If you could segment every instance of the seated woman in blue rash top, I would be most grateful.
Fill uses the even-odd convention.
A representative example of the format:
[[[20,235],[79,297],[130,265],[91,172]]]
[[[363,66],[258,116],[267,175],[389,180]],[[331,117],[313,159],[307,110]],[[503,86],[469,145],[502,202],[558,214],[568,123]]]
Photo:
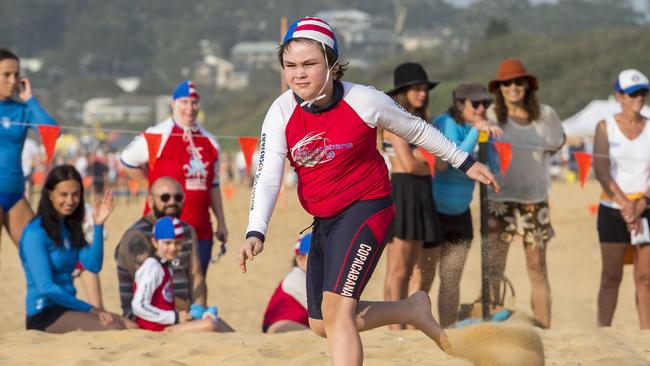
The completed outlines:
[[[44,184],[38,208],[37,216],[27,225],[20,240],[19,251],[20,257],[25,273],[27,286],[26,305],[26,328],[53,333],[63,333],[76,330],[85,330],[92,331],[137,328],[135,323],[99,309],[77,298],[72,278],[72,273],[78,261],[89,271],[97,273],[101,270],[103,258],[103,225],[113,210],[114,204],[112,193],[108,192],[96,203],[93,216],[95,226],[93,244],[85,242],[82,226],[84,216],[83,187],[81,176],[71,165],[62,165],[54,168],[48,175]]]

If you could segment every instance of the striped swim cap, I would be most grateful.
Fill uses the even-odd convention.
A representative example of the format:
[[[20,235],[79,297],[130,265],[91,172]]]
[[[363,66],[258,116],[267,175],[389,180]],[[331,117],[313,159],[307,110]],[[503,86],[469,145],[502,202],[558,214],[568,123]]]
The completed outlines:
[[[312,237],[312,232],[299,236],[297,243],[295,245],[295,254],[298,255],[305,255],[309,253]]]
[[[184,231],[181,222],[177,218],[170,216],[164,216],[156,221],[154,228],[154,238],[157,240],[166,240],[183,239],[183,235]]]
[[[176,88],[173,93],[173,100],[185,97],[192,97],[198,99],[200,99],[198,92],[197,92],[193,82],[188,80],[185,80],[179,84]]]
[[[305,17],[296,21],[289,27],[283,40],[283,44],[293,39],[300,38],[304,38],[314,40],[330,47],[338,58],[338,44],[333,30],[329,24],[320,18],[314,17]]]

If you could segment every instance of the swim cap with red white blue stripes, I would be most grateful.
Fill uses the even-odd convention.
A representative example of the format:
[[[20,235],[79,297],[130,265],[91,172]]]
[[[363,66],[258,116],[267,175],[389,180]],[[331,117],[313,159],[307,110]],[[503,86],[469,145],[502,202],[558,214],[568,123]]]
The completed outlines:
[[[170,216],[164,216],[156,221],[153,232],[154,232],[154,238],[157,240],[166,240],[183,239],[183,235],[184,231],[181,222],[177,218]]]
[[[199,95],[195,88],[194,83],[188,80],[185,80],[179,84],[176,88],[173,93],[173,100],[185,97],[192,97],[198,99],[200,99]]]
[[[321,19],[316,17],[305,17],[296,21],[289,27],[283,40],[283,44],[293,39],[300,38],[304,38],[314,40],[330,47],[338,58],[338,46],[335,34],[332,28],[328,23]]]

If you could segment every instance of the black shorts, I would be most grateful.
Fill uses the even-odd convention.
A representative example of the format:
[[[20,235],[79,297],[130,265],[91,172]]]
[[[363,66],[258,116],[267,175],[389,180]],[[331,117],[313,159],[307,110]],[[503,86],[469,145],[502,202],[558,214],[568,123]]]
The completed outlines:
[[[473,229],[471,212],[469,208],[465,212],[457,215],[449,215],[438,212],[442,237],[442,242],[446,244],[460,245],[469,247],[473,238]]]
[[[619,209],[616,209],[600,204],[598,210],[597,227],[600,243],[622,243],[626,244],[631,242],[631,233],[627,228],[627,224],[623,218]],[[641,216],[642,217],[650,220],[650,209],[646,209]]]
[[[394,209],[390,196],[379,199],[357,201],[339,214],[330,218],[316,218],[308,257],[307,274],[307,291],[308,313],[309,317],[315,319],[322,319],[321,307],[323,296],[323,292],[327,291],[358,300],[380,258],[385,245],[387,229],[394,215]]]
[[[432,181],[430,176],[419,176],[411,174],[401,173],[393,173],[391,176],[392,192],[391,196],[395,204],[395,217],[389,230],[388,239],[395,237],[406,240],[414,240],[423,241],[423,248],[429,248],[437,246],[441,243],[441,233],[438,215],[433,196],[432,185]]]
[[[47,327],[51,325],[61,317],[65,312],[70,310],[56,305],[54,306],[45,308],[40,312],[31,316],[27,316],[26,321],[26,329],[30,330],[34,330],[45,331]]]

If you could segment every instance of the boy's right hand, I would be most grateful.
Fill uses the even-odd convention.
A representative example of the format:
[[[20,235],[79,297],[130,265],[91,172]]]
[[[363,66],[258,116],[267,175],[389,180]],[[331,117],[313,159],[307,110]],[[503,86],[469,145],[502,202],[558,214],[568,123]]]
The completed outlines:
[[[250,237],[245,240],[240,248],[238,255],[239,263],[241,269],[243,273],[246,273],[246,261],[248,260],[253,261],[254,257],[263,251],[264,245],[262,241],[258,238],[254,237]]]

